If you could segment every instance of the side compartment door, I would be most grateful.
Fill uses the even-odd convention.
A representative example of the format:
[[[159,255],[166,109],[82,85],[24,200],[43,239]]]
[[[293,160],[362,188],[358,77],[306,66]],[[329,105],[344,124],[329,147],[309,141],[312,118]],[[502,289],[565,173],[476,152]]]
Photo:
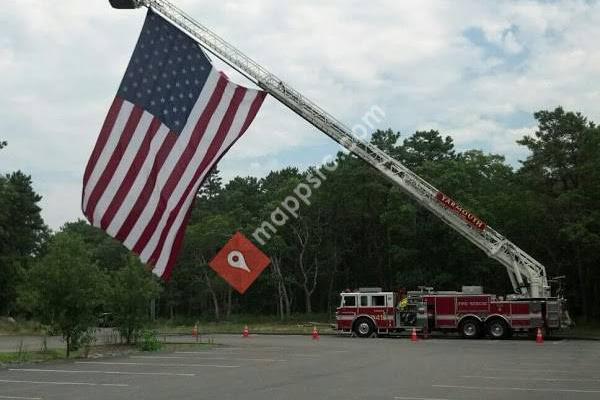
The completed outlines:
[[[453,296],[436,296],[435,299],[435,327],[440,329],[447,328],[456,328],[456,298]]]
[[[386,297],[386,318],[388,322],[387,323],[388,328],[395,328],[396,326],[396,305],[394,301],[394,294],[390,293],[388,293]]]

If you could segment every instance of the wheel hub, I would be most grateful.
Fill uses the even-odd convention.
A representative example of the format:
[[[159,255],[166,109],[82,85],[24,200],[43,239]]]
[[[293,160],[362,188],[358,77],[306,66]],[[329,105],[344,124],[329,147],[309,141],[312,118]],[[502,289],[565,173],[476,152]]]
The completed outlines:
[[[491,325],[490,330],[491,334],[495,337],[499,337],[503,336],[504,332],[504,330],[500,323],[495,323]]]
[[[358,327],[359,332],[364,335],[368,333],[370,329],[369,324],[366,322],[361,322]]]
[[[464,331],[466,335],[471,336],[475,335],[477,330],[475,325],[472,323],[466,323],[464,327]]]

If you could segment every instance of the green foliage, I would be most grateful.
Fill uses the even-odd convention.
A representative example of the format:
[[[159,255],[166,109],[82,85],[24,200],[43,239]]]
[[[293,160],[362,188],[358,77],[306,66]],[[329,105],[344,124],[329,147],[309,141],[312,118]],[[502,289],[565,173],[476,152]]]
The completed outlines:
[[[105,307],[113,313],[113,320],[122,337],[125,338],[127,344],[132,343],[138,333],[149,321],[149,302],[157,297],[160,291],[160,287],[155,278],[135,256],[129,256],[125,265],[120,269],[112,274],[105,302]]]
[[[65,358],[65,351],[61,349],[51,349],[44,351],[27,351],[21,348],[17,348],[15,352],[0,352],[0,365],[7,363],[36,363],[49,361],[63,359]]]
[[[524,163],[518,175],[534,192],[530,194],[537,202],[536,207],[545,217],[539,220],[540,227],[544,233],[545,252],[551,262],[551,274],[567,276],[567,281],[576,312],[588,319],[600,316],[600,271],[598,267],[600,258],[600,129],[579,113],[567,112],[560,107],[552,111],[540,111],[535,114],[538,124],[538,129],[533,136],[526,136],[518,142],[527,146],[531,153]]]
[[[41,217],[39,203],[41,198],[32,188],[31,177],[19,171],[0,177],[0,314],[10,313],[15,307],[16,289],[24,272],[34,256],[41,254],[44,242],[47,238],[49,232]]]
[[[431,286],[446,290],[458,290],[463,285],[483,285],[489,292],[503,294],[513,291],[503,268],[414,201],[377,171],[355,156],[339,152],[335,162],[302,170],[290,167],[275,171],[262,178],[236,176],[224,185],[217,169],[213,170],[197,196],[186,233],[184,245],[170,282],[158,284],[123,246],[83,220],[66,224],[51,240],[39,214],[39,198],[31,188],[31,179],[19,172],[0,177],[0,306],[6,310],[14,309],[17,282],[23,282],[19,295],[23,306],[57,329],[72,329],[58,315],[71,307],[62,296],[75,305],[85,289],[72,296],[72,287],[92,287],[89,276],[99,285],[89,300],[95,310],[77,309],[63,319],[73,321],[86,314],[85,322],[75,324],[74,339],[82,335],[91,324],[91,313],[111,312],[125,340],[132,341],[148,323],[148,302],[155,298],[159,316],[175,321],[224,320],[236,325],[236,315],[267,315],[289,324],[300,311],[332,316],[342,289],[376,285],[389,289]],[[375,132],[370,141],[398,159],[546,265],[548,276],[566,275],[571,310],[585,319],[600,318],[600,129],[582,115],[559,108],[534,113],[539,128],[518,142],[531,152],[516,171],[501,155],[474,150],[457,151],[451,138],[435,130],[418,131],[408,137],[390,129]],[[242,297],[234,292],[207,264],[236,230],[250,236],[265,221],[271,222],[274,210],[287,222],[273,227],[276,231],[262,248],[271,257],[271,265]],[[286,210],[284,204],[300,185],[308,186],[312,194],[293,211]]]
[[[403,156],[403,162],[410,167],[416,167],[425,162],[439,162],[444,160],[448,160],[453,158],[455,154],[453,140],[449,135],[443,138],[438,131],[434,130],[428,131],[417,131],[415,134],[404,140],[403,147],[400,152]]]
[[[158,331],[146,329],[140,332],[140,336],[137,342],[137,346],[139,350],[144,351],[158,351],[162,348],[162,343],[161,343],[158,335]]]
[[[79,219],[77,221],[64,224],[60,231],[80,237],[90,249],[92,261],[96,263],[101,270],[106,271],[116,271],[128,262],[127,258],[130,253],[121,243],[107,235],[105,232],[89,224],[87,221]]]
[[[36,318],[61,334],[67,343],[67,357],[71,351],[78,348],[80,340],[95,323],[97,307],[101,304],[106,290],[106,279],[104,275],[92,261],[90,251],[81,238],[67,233],[62,232],[55,235],[49,243],[47,254],[34,262],[20,290],[20,303]]]
[[[263,221],[269,221],[272,213],[299,183],[311,176],[324,175],[310,199],[311,206],[301,205],[297,219],[290,216],[263,248],[272,259],[271,273],[264,273],[243,298],[233,295],[233,312],[277,312],[289,319],[290,310],[331,311],[337,301],[337,293],[343,288],[374,285],[391,288],[425,285],[458,290],[463,284],[482,285],[491,292],[511,293],[510,283],[500,266],[409,198],[377,172],[355,157],[339,153],[334,170],[311,168],[303,172],[290,168],[272,172],[260,181],[239,177],[198,201],[186,238],[186,250],[180,258],[179,268],[197,276],[193,284],[181,288],[179,300],[171,296],[170,309],[192,316],[211,308],[223,308],[227,300],[227,288],[208,271],[208,279],[201,279],[202,267],[223,243],[223,238],[239,228],[249,235]],[[588,302],[585,314],[599,316],[600,310],[590,304],[600,304],[596,253],[599,248],[600,144],[598,129],[579,114],[558,110],[535,113],[539,123],[538,132],[520,142],[531,150],[531,155],[516,173],[503,156],[475,150],[456,152],[451,138],[434,131],[420,131],[402,140],[400,133],[390,130],[374,132],[372,142],[403,162],[547,265],[549,276],[567,274],[574,311],[581,312],[580,306]],[[581,259],[580,278],[568,266]],[[579,279],[585,281],[586,289],[577,288]],[[316,288],[311,293],[313,278]],[[179,275],[173,278],[180,285]]]

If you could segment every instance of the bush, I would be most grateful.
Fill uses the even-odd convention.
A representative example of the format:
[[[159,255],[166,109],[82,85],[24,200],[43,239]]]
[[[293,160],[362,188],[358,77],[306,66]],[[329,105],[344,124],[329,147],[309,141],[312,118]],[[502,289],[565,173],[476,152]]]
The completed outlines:
[[[160,291],[160,287],[157,281],[150,272],[145,269],[143,264],[134,256],[129,256],[126,264],[113,274],[107,300],[107,305],[111,313],[112,325],[116,327],[121,335],[125,340],[127,344],[131,344],[134,339],[140,335],[141,329],[149,323],[149,304],[151,300],[156,298]]]
[[[85,358],[87,358],[93,345],[95,344],[96,340],[96,333],[94,327],[84,332],[78,339],[77,343],[77,347],[82,349],[82,353],[81,355]]]
[[[139,338],[137,342],[137,346],[139,350],[144,351],[158,351],[161,349],[162,345],[159,338],[158,331],[145,329],[146,330],[142,330]]]
[[[36,259],[28,272],[25,280],[19,291],[19,303],[42,323],[50,326],[52,330],[61,334],[67,343],[67,358],[72,350],[76,350],[79,346],[79,342],[96,323],[96,309],[102,302],[106,289],[106,276],[91,259],[91,250],[80,237],[71,234],[62,232],[55,235],[48,244],[48,251],[43,257]]]

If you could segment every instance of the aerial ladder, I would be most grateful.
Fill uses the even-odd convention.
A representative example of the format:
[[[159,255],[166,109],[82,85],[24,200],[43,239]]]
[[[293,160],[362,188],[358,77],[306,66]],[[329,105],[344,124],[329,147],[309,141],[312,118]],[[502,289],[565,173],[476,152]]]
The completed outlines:
[[[397,185],[419,204],[429,210],[456,231],[505,267],[514,290],[512,298],[535,299],[547,299],[552,298],[551,290],[545,267],[530,255],[437,189],[397,160],[376,146],[356,136],[348,126],[342,123],[280,78],[273,74],[167,0],[110,0],[111,5],[116,8],[130,8],[147,7],[162,15],[183,31],[193,38],[204,48],[226,63],[332,139],[379,171]]]

